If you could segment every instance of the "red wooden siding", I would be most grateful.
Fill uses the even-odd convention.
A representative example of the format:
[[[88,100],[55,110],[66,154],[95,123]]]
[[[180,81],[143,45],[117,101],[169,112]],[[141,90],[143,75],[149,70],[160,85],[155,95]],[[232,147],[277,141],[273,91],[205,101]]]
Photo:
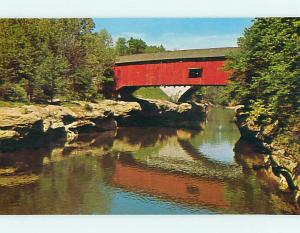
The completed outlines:
[[[114,69],[115,73],[116,81],[116,88],[117,90],[127,86],[159,86],[164,85],[168,86],[193,85],[226,85],[230,74],[231,73],[223,71],[224,60],[218,60],[214,61],[211,60],[207,61],[180,61],[168,62],[144,64],[129,63],[120,65],[116,65]],[[189,78],[189,68],[202,68],[203,70],[202,77],[198,78]]]

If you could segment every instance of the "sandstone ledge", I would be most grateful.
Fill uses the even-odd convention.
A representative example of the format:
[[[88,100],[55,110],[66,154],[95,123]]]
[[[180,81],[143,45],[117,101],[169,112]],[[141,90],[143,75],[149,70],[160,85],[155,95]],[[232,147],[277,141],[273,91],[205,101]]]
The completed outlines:
[[[21,107],[0,107],[0,151],[13,150],[26,145],[32,145],[51,140],[61,139],[69,141],[74,139],[82,132],[108,131],[116,129],[119,126],[149,126],[192,127],[199,128],[201,120],[205,115],[206,107],[202,105],[184,103],[182,104],[175,104],[167,101],[151,100],[141,100],[138,102],[129,102],[108,100],[104,100],[96,103],[80,102],[82,101],[73,102],[70,107],[50,105],[45,106],[31,105],[25,105]]]

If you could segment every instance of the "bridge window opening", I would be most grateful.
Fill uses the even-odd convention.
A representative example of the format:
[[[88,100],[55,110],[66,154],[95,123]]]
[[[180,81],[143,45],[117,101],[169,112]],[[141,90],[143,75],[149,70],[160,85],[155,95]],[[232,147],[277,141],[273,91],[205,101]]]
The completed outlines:
[[[201,68],[189,68],[189,78],[200,78],[202,77],[203,69]]]

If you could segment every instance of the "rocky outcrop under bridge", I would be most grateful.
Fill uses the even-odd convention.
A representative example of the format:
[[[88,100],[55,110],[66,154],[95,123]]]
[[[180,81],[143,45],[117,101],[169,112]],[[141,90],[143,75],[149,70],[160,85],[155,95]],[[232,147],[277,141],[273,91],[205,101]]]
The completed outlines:
[[[81,132],[89,132],[115,130],[118,126],[154,126],[185,127],[199,128],[201,121],[205,118],[206,109],[206,105],[184,103],[180,104],[175,104],[167,101],[153,100],[138,100],[138,102],[129,102],[108,100],[104,100],[96,103],[79,102],[72,102],[69,107],[50,105],[45,106],[31,105],[25,105],[21,107],[0,107],[0,151],[14,150],[24,146],[34,146],[58,139],[65,140],[74,140]]]

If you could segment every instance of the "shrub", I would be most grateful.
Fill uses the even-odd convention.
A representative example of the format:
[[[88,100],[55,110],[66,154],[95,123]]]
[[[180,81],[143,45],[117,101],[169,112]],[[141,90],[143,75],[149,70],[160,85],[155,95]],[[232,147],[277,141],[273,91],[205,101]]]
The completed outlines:
[[[5,100],[12,101],[19,101],[23,102],[27,101],[27,95],[25,90],[21,85],[17,84],[13,84],[8,87],[5,97]]]

